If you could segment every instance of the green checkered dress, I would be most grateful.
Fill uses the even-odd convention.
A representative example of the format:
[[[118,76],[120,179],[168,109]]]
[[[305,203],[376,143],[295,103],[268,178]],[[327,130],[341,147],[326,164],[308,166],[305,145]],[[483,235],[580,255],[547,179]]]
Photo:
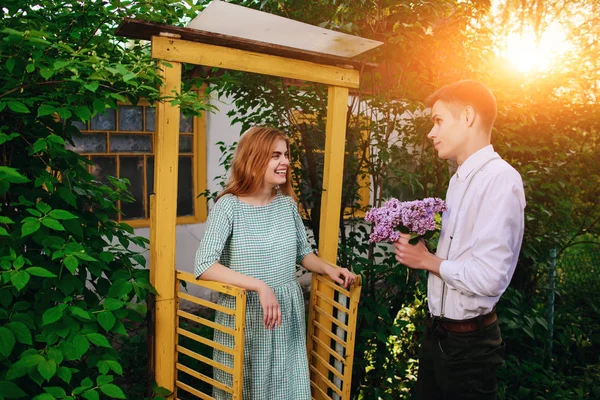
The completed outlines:
[[[296,204],[292,198],[279,193],[272,202],[265,206],[255,206],[244,203],[232,195],[225,195],[215,204],[208,218],[206,231],[196,254],[195,275],[199,276],[216,261],[236,271],[266,282],[273,290],[279,302],[282,314],[282,325],[272,330],[266,330],[262,322],[263,314],[256,292],[248,292],[247,303],[244,359],[243,400],[280,400],[284,399],[307,400],[311,399],[305,333],[305,312],[302,292],[296,277],[297,264],[312,251]],[[215,329],[214,341],[233,348],[233,337]],[[232,383],[231,375],[215,367],[214,378],[230,387]],[[234,317],[221,313],[216,313],[216,322],[234,329]],[[232,356],[214,349],[214,360],[232,367]],[[218,303],[235,309],[235,299],[227,295],[219,295]],[[215,388],[212,395],[218,400],[232,398],[227,393]]]

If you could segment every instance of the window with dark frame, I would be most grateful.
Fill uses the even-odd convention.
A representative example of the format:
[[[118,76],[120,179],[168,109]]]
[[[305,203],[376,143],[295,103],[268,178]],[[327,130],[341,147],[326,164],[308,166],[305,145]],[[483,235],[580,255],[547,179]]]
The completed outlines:
[[[90,172],[100,181],[107,182],[107,176],[126,178],[130,181],[130,191],[134,199],[132,203],[120,202],[119,207],[123,214],[116,216],[119,221],[136,222],[138,226],[148,225],[150,214],[150,196],[154,191],[154,162],[156,119],[156,107],[147,104],[119,105],[117,110],[108,108],[105,113],[97,115],[87,123],[72,122],[83,134],[78,137],[73,137],[74,146],[67,145],[68,149],[77,152],[91,160],[94,164],[88,167]],[[177,212],[178,218],[195,216],[194,173],[194,116],[186,117],[182,113],[180,117]]]

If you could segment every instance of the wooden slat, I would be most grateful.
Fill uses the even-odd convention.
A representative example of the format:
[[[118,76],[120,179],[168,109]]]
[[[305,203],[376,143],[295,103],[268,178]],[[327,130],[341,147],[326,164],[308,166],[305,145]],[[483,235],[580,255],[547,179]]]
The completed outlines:
[[[179,298],[199,305],[231,315],[235,315],[235,311],[229,308],[212,302],[195,297],[182,292],[178,292],[177,294]]]
[[[310,382],[310,383],[312,387],[318,391],[321,396],[323,396],[322,398],[326,400],[332,400],[330,396],[329,396],[313,381]],[[315,368],[311,366],[311,370],[316,370]],[[312,399],[315,400],[314,396]],[[326,380],[325,382],[327,382]]]
[[[228,334],[233,335],[235,334],[235,330],[204,318],[196,316],[182,310],[178,310],[177,315],[181,317],[198,323],[221,331]]]
[[[233,374],[233,369],[227,366],[202,355],[192,351],[178,344],[177,351],[181,354],[183,354],[204,363],[210,365],[215,368],[217,368],[227,373]]]
[[[313,366],[311,365],[310,367],[311,371],[317,375],[325,384],[339,395],[341,396],[342,395],[342,391],[332,382],[322,374]]]
[[[324,294],[320,292],[317,293],[318,298],[322,300],[330,305],[347,314],[349,314],[350,310],[337,302],[332,300],[333,299],[329,298]]]
[[[313,325],[326,335],[343,346],[346,347],[346,342],[334,334],[329,330],[327,329],[317,321],[313,319]]]
[[[188,385],[179,381],[176,381],[176,386],[198,397],[203,400],[217,400],[212,397],[196,389],[195,389]]]
[[[370,62],[366,62],[359,59],[354,59],[285,46],[211,32],[201,30],[154,23],[137,19],[126,18],[120,24],[116,31],[117,35],[135,39],[151,40],[153,36],[156,36],[163,32],[179,35],[182,39],[187,40],[252,51],[296,59],[331,65],[352,65],[355,69],[370,68],[376,68],[377,64]]]
[[[198,286],[229,295],[236,296],[245,291],[246,290],[235,286],[220,283],[220,282],[197,279],[192,274],[185,272],[181,271],[177,271],[177,279]]]
[[[327,277],[327,279],[325,276],[321,275],[317,275],[317,279],[321,282],[327,286],[344,295],[348,297],[350,296],[350,292],[341,286],[337,285]],[[334,265],[331,266],[337,267],[340,268],[338,266]]]
[[[351,70],[328,65],[319,64],[308,61],[291,59],[279,56],[260,53],[253,51],[236,49],[177,39],[156,36],[152,37],[152,57],[164,60],[241,71],[332,85],[345,89],[348,94],[348,88],[359,88],[359,71]]]
[[[347,366],[345,358],[338,353],[330,347],[330,346],[319,339],[314,335],[313,334],[312,338],[317,344],[326,350],[332,356],[337,359],[345,365],[343,366]]]
[[[318,355],[316,351],[313,350],[311,353],[312,356],[316,357],[317,360],[323,365],[332,373],[343,381],[344,380],[344,376],[328,362]]]
[[[340,328],[346,331],[348,331],[348,326],[341,321],[337,319],[326,313],[323,309],[318,306],[314,306],[314,310],[324,316],[326,319],[335,324]]]
[[[192,333],[188,331],[181,328],[177,328],[176,332],[179,334],[194,340],[201,343],[205,344],[215,349],[220,350],[226,353],[233,355],[234,353],[233,349],[222,345],[214,341]]]
[[[211,378],[192,369],[182,364],[178,363],[176,365],[177,370],[181,371],[187,374],[205,382],[211,385],[228,393],[232,393],[232,389],[229,387]]]

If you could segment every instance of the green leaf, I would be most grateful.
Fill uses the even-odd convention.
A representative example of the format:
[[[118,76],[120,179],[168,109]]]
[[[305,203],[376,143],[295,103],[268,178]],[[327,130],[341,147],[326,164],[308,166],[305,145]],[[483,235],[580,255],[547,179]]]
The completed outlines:
[[[52,208],[47,204],[41,201],[37,203],[36,204],[36,208],[42,212],[42,213],[47,214]]]
[[[106,298],[103,303],[103,306],[105,310],[112,311],[122,308],[124,306],[124,302],[116,299],[110,298]]]
[[[10,236],[9,232],[4,228],[2,227],[0,227],[0,236]]]
[[[24,104],[20,102],[12,101],[7,101],[8,108],[17,113],[29,113],[30,111],[28,107]]]
[[[38,370],[41,376],[48,381],[56,374],[57,366],[55,361],[53,360],[43,360],[45,361],[39,363],[38,366]]]
[[[10,57],[6,62],[5,66],[8,72],[11,73],[12,73],[16,63],[16,59],[14,57]]]
[[[58,276],[42,267],[34,267],[27,268],[25,271],[29,273],[31,275],[41,277],[46,277],[51,278],[56,277]]]
[[[83,85],[86,89],[92,92],[96,92],[99,86],[99,83],[95,81],[93,81]]]
[[[103,329],[107,332],[109,332],[112,327],[114,326],[116,319],[112,313],[113,312],[107,311],[106,310],[98,314],[97,319],[98,322]]]
[[[35,221],[31,221],[25,222],[22,226],[22,235],[20,236],[24,237],[31,234],[35,232],[39,229],[41,225],[39,221],[37,220],[33,220]]]
[[[48,216],[44,217],[41,221],[42,224],[54,230],[60,231],[64,231],[65,229],[61,223],[57,220]]]
[[[14,221],[8,217],[4,216],[0,216],[0,223],[7,224],[14,224]]]
[[[25,183],[30,181],[29,179],[19,173],[17,169],[9,167],[4,166],[0,166],[0,181],[6,181],[10,183]]]
[[[101,347],[112,348],[106,337],[101,334],[95,333],[91,333],[86,335],[86,338],[92,343],[96,345]]]
[[[98,386],[106,384],[113,382],[114,379],[112,375],[107,375],[103,374],[103,375],[98,376],[96,380]]]
[[[6,381],[0,381],[0,393],[4,398],[9,399],[19,399],[27,396],[27,394],[14,383]]]
[[[126,398],[124,394],[121,389],[117,386],[113,384],[106,384],[99,387],[102,392],[107,396],[119,399],[124,399]]]
[[[20,291],[26,286],[30,279],[30,274],[25,271],[18,271],[12,275],[11,278],[11,282],[15,287],[19,291]]]
[[[43,314],[42,317],[43,325],[47,325],[55,322],[59,320],[63,315],[63,309],[62,309],[58,306],[46,310]]]
[[[12,331],[5,327],[0,327],[0,354],[7,358],[11,354],[16,342],[14,335]]]
[[[70,383],[72,377],[72,373],[69,368],[62,366],[57,369],[57,376],[62,380],[68,384]]]
[[[44,104],[38,108],[38,117],[44,116],[52,114],[56,112],[56,107],[50,105]]]
[[[100,398],[99,393],[95,390],[97,389],[91,389],[82,394],[83,397],[87,400],[99,400]]]
[[[67,255],[63,260],[63,262],[66,268],[73,274],[75,273],[79,264],[77,258],[72,255]]]
[[[49,393],[42,393],[33,398],[32,400],[56,400],[56,397]],[[48,388],[44,388],[45,390]]]
[[[17,341],[24,344],[33,345],[31,332],[27,326],[21,322],[15,321],[7,324],[7,326],[14,334]]]
[[[17,270],[21,269],[24,265],[25,264],[25,260],[23,256],[21,255],[19,255],[15,260],[13,264],[13,267]]]
[[[114,282],[112,286],[110,287],[108,295],[113,298],[120,298],[128,294],[133,288],[132,283],[127,280],[121,279]]]
[[[73,257],[74,256],[82,260],[94,262],[99,260],[94,258],[83,252],[79,252],[77,253],[73,253]]]
[[[89,108],[87,107],[80,106],[75,108],[75,113],[82,121],[87,122],[91,117],[91,112]]]
[[[105,360],[105,361],[110,368],[111,370],[120,375],[124,374],[123,373],[123,370],[121,364],[120,365],[117,361],[111,360]]]
[[[89,312],[88,312],[84,310],[79,307],[72,306],[69,308],[72,314],[86,320],[91,320],[91,316],[90,316]]]
[[[41,362],[45,360],[44,357],[39,354],[32,354],[30,355],[24,356],[19,359],[14,365],[21,367],[27,368],[38,365]]]
[[[51,211],[50,210],[49,216],[56,219],[61,220],[77,219],[78,217],[75,215],[65,210],[55,209]]]
[[[10,141],[20,136],[18,133],[14,132],[9,135],[7,135],[4,133],[0,133],[0,145]],[[0,112],[3,109],[2,104],[7,104],[5,103],[0,103]]]
[[[61,108],[57,109],[57,112],[61,119],[62,119],[66,120],[71,118],[72,116],[72,112],[67,108]]]
[[[26,69],[27,73],[32,73],[35,69],[35,65],[31,63],[29,63],[28,65],[27,63]]]
[[[44,69],[40,69],[40,74],[43,78],[47,80],[48,79],[54,74],[54,70],[49,68],[42,68]]]
[[[85,354],[88,350],[90,345],[89,342],[85,336],[79,334],[74,337],[72,342],[74,346],[76,354],[80,356],[76,358],[79,358]]]
[[[105,108],[105,104],[102,100],[98,99],[95,99],[93,102],[93,106],[95,113],[99,113],[101,114],[104,112]]]
[[[32,147],[35,154],[47,148],[47,143],[45,139],[43,138],[41,138],[35,141]]]

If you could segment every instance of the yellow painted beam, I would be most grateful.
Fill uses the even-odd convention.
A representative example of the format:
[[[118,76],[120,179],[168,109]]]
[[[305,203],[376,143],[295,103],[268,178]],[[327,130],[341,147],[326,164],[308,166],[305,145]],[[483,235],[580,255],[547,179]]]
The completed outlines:
[[[151,236],[153,243],[151,266],[154,285],[157,291],[155,326],[155,367],[157,384],[171,391],[175,391],[176,315],[175,278],[176,220],[180,118],[180,108],[164,101],[157,104],[156,119],[155,184],[154,214],[151,218]],[[161,97],[169,97],[181,91],[181,63],[172,62],[170,66],[161,65],[163,84],[160,90]]]
[[[171,61],[222,68],[275,76],[314,82],[349,88],[359,88],[359,72],[354,70],[277,56],[190,41],[178,39],[155,36],[152,39],[152,57]]]
[[[195,197],[194,201],[194,214],[197,222],[205,222],[208,214],[207,201],[207,196],[202,196],[196,197],[200,193],[204,192],[207,188],[207,127],[206,110],[198,117],[194,118],[194,147],[195,149],[193,158],[194,162],[193,169],[195,189],[193,193]],[[196,90],[200,98],[206,101],[206,83]]]
[[[337,259],[338,241],[342,191],[345,148],[346,122],[349,90],[344,87],[330,86],[328,92],[328,103],[324,160],[323,190],[321,206],[320,235],[318,246],[319,256],[335,266]],[[332,315],[333,309],[332,305],[322,299],[324,298],[333,299],[334,289],[320,282],[317,275],[313,275],[312,281],[309,317],[307,348],[310,363],[323,376],[328,376],[328,369],[313,355],[316,349],[316,354],[323,359],[327,360],[329,356],[326,350],[322,348],[314,349],[312,337],[314,335],[320,340],[327,343],[329,339],[326,332],[320,329],[315,332],[315,326],[321,326],[331,327],[332,323],[321,313],[313,311],[318,307],[326,314]],[[316,378],[316,383],[323,391],[327,392],[327,387]],[[320,391],[315,391],[313,394],[317,400],[323,398]]]
[[[347,110],[349,89],[341,87],[329,87],[328,94],[328,104],[326,128],[326,136],[324,160],[323,185],[320,226],[320,236],[318,245],[320,257],[336,265],[342,192],[345,147]]]

